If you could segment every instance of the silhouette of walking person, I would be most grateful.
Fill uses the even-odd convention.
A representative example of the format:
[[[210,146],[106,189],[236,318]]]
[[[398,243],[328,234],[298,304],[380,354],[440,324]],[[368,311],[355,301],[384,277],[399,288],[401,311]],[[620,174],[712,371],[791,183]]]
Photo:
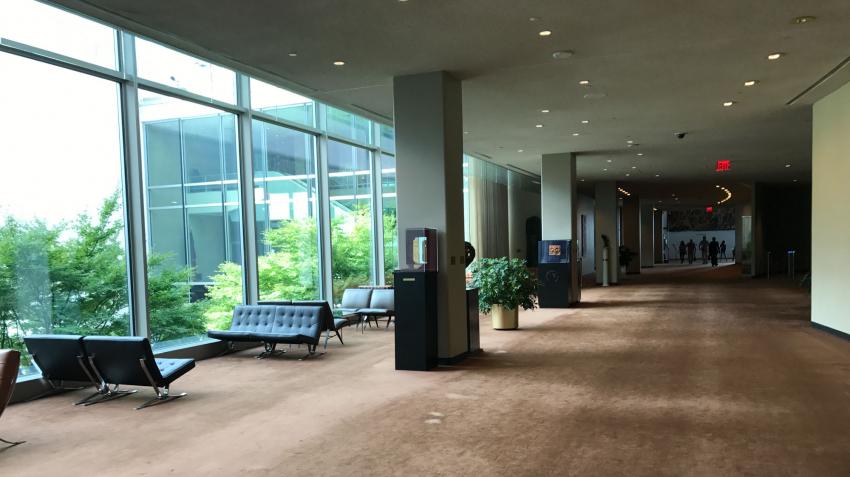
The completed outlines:
[[[687,249],[688,261],[689,265],[694,263],[695,257],[696,246],[692,239],[690,239],[687,245]]]
[[[711,241],[708,245],[708,250],[711,262],[712,267],[718,267],[718,255],[720,247],[714,236]]]
[[[686,246],[684,241],[682,240],[679,245],[679,249],[680,261],[681,264],[684,264],[687,252],[687,246]]]
[[[702,263],[707,265],[708,261],[708,242],[705,235],[699,243],[699,248],[701,256]]]
[[[722,240],[720,244],[720,260],[725,260],[727,259],[726,252],[727,246],[725,240]]]

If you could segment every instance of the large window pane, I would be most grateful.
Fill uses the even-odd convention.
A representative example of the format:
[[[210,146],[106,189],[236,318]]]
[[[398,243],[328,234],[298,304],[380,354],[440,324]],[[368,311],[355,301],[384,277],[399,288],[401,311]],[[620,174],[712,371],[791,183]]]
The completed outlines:
[[[327,108],[327,132],[333,134],[363,143],[371,143],[371,121],[364,118],[348,112],[328,106]]]
[[[0,5],[0,37],[23,43],[108,68],[115,69],[117,65],[115,30],[102,24],[45,4],[32,0],[1,0]]]
[[[239,212],[237,175],[236,119],[234,115],[185,101],[144,91],[140,92],[140,113],[147,196],[149,286],[151,317],[150,331],[155,347],[160,348],[198,340],[208,328],[228,328],[233,307],[243,302],[242,277],[241,216]]]
[[[35,333],[42,334],[127,335],[130,329],[124,237],[118,88],[115,83],[0,52],[0,103],[9,114],[0,114],[0,239],[0,348],[23,349],[22,336]],[[37,373],[25,352],[21,375]]]
[[[384,235],[383,239],[385,284],[389,285],[393,284],[393,272],[398,266],[398,235],[397,226],[396,161],[393,156],[383,155],[381,161],[381,188],[383,211],[382,218]]]
[[[382,124],[380,124],[380,147],[385,151],[394,153],[396,150],[395,135],[395,131],[393,127]]]
[[[315,104],[313,100],[258,80],[251,78],[250,82],[251,100],[251,107],[277,118],[311,126],[315,126]]]
[[[332,141],[328,141],[328,174],[331,221],[332,266],[333,270],[333,297],[335,302],[339,302],[344,289],[374,283],[371,215],[372,211],[371,192],[370,154],[367,150]]]
[[[236,75],[233,71],[144,39],[136,38],[135,44],[136,50],[138,75],[142,78],[211,98],[230,103],[236,103]]]
[[[253,125],[256,212],[259,286],[260,299],[265,300],[298,299],[319,299],[319,264],[317,226],[317,199],[314,137],[297,131],[255,120]]]

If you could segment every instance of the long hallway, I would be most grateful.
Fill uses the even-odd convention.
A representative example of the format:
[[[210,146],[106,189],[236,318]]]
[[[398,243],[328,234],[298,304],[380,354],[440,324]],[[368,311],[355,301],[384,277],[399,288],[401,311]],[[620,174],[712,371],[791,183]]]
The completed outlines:
[[[808,326],[808,294],[788,283],[741,278],[734,265],[713,270],[702,267],[662,268],[629,278],[619,287],[585,289],[581,308],[522,313],[518,332],[495,332],[482,320],[483,354],[433,373],[403,373],[392,370],[392,328],[348,334],[345,347],[332,347],[325,357],[304,363],[286,359],[255,361],[250,351],[204,361],[179,384],[191,395],[178,403],[136,412],[129,398],[86,408],[74,408],[69,393],[15,406],[4,419],[3,434],[29,440],[29,444],[0,455],[1,475],[70,475],[95,469],[131,475],[473,475],[631,475],[850,475],[850,344]]]

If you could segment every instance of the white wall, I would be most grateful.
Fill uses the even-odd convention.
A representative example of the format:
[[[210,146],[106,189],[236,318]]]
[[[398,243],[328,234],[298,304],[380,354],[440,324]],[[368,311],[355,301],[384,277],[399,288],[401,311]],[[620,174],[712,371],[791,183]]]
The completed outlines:
[[[848,274],[850,270],[850,223],[845,207],[847,200],[847,181],[850,176],[850,83],[814,104],[813,110],[812,235],[812,321],[845,333],[850,333],[850,307],[848,303]]]

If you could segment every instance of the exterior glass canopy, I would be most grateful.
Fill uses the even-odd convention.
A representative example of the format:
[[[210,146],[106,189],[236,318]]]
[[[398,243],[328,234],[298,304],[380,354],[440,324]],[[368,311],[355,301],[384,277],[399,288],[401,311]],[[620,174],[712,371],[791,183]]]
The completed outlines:
[[[158,350],[202,342],[207,328],[228,327],[233,305],[267,299],[338,299],[345,287],[391,282],[397,247],[395,191],[395,139],[392,127],[320,103],[236,71],[70,12],[31,0],[6,0],[0,8],[0,102],[7,113],[0,117],[0,347],[23,349],[22,336],[37,333],[148,335]],[[26,358],[21,375],[39,373]]]

